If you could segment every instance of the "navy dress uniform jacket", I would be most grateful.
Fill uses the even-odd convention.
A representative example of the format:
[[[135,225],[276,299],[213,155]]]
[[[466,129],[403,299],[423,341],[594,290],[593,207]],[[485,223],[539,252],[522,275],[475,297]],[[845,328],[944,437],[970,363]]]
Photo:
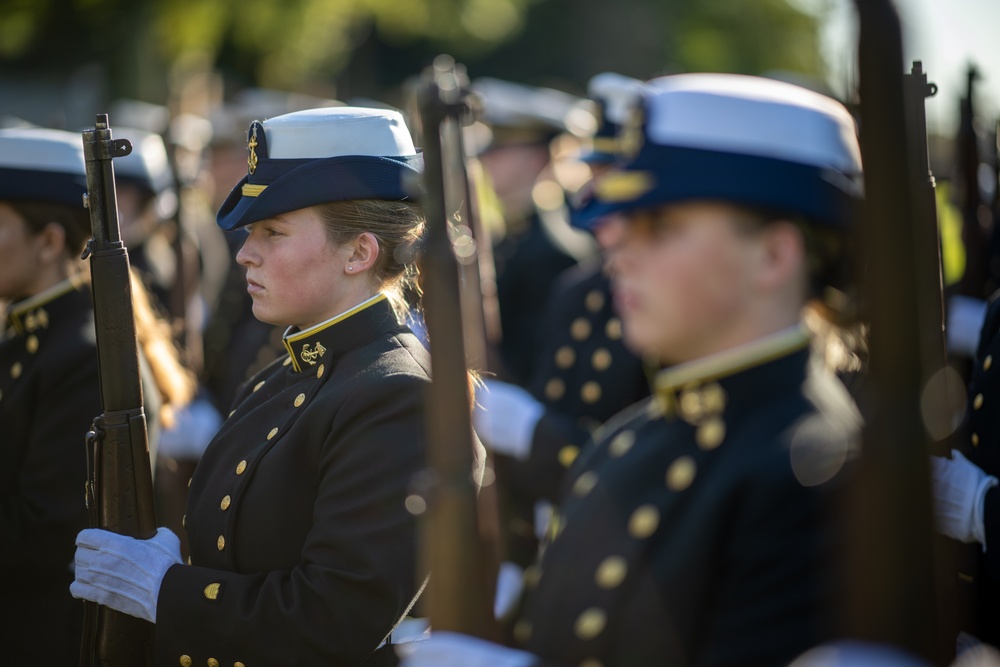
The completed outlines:
[[[424,466],[423,404],[429,376],[429,355],[409,330],[398,324],[385,298],[315,330],[285,336],[289,356],[263,369],[236,398],[235,408],[207,449],[192,478],[186,520],[192,563],[168,569],[158,597],[155,648],[157,667],[196,665],[299,666],[335,667],[392,661],[391,646],[372,654],[407,610],[419,587],[416,569],[416,524],[404,505],[412,477]]]
[[[551,300],[550,314],[543,331],[544,339],[528,390],[545,405],[545,410],[533,434],[530,458],[517,467],[518,477],[535,499],[556,501],[563,476],[597,428],[624,409],[650,395],[650,379],[641,360],[624,346],[621,320],[615,315],[609,277],[603,272],[600,262],[587,262],[563,273]]]
[[[560,274],[587,256],[574,254],[577,250],[564,243],[551,229],[569,228],[564,221],[562,225],[544,222],[540,213],[535,212],[523,221],[508,221],[509,234],[493,249],[497,272],[496,284],[501,323],[500,353],[504,374],[501,379],[524,386],[531,374],[533,361],[539,340],[538,331],[548,299]]]
[[[660,372],[655,395],[610,421],[596,446],[583,452],[569,475],[564,499],[538,563],[525,572],[528,597],[512,632],[518,644],[552,665],[701,665],[724,666],[785,665],[798,654],[832,637],[833,596],[838,579],[833,565],[838,537],[830,510],[861,425],[856,408],[837,378],[812,370],[804,335],[797,331],[726,356]]]
[[[7,611],[0,628],[4,664],[49,665],[61,667],[78,663],[82,628],[82,603],[69,595],[76,534],[88,524],[83,492],[87,469],[84,439],[93,419],[101,412],[93,310],[89,285],[69,280],[37,296],[13,305],[8,311],[6,332],[0,340],[0,448],[3,458],[0,476],[0,600]]]
[[[600,425],[624,409],[647,397],[650,392],[650,380],[643,362],[624,346],[622,324],[614,311],[610,280],[603,270],[601,260],[582,262],[562,273],[550,298],[545,323],[540,333],[540,345],[527,389],[546,407],[533,432],[530,453],[525,461],[497,456],[498,476],[505,485],[504,508],[507,536],[507,558],[523,567],[529,565],[538,549],[535,525],[535,505],[539,499],[555,503],[565,474]]]

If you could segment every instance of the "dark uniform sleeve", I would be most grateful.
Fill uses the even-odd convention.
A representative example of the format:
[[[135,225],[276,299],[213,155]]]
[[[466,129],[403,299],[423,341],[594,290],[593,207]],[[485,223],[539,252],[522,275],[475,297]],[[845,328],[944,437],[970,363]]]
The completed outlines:
[[[88,354],[76,354],[58,359],[40,374],[31,403],[27,408],[31,414],[25,442],[17,445],[24,458],[18,462],[18,488],[6,490],[0,502],[0,567],[9,573],[28,565],[31,572],[47,561],[68,571],[76,531],[84,527],[86,516],[84,493],[86,466],[85,436],[93,420],[101,410],[97,384],[97,359],[92,348],[83,348]]]
[[[198,665],[213,657],[221,665],[321,665],[325,667],[360,664],[370,656],[406,608],[415,591],[415,522],[403,506],[412,473],[421,467],[424,447],[422,413],[424,379],[399,374],[362,385],[341,408],[321,449],[318,490],[312,526],[302,552],[301,563],[290,570],[241,574],[193,566],[173,566],[164,578],[157,606],[157,665],[174,667],[187,656]],[[315,479],[303,479],[301,484],[315,484]]]

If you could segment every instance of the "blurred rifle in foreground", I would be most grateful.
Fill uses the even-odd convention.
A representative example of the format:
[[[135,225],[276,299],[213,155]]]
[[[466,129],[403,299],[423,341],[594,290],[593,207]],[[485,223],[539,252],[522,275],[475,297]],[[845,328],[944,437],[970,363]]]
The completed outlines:
[[[86,199],[93,235],[83,256],[90,259],[103,413],[95,419],[87,438],[88,476],[85,491],[91,526],[142,539],[154,537],[156,530],[151,471],[141,383],[127,250],[121,240],[112,159],[130,154],[132,145],[126,140],[113,140],[107,114],[99,114],[94,128],[83,132],[88,191]],[[153,623],[86,601],[81,667],[139,667],[152,664]]]
[[[427,608],[433,629],[454,631],[491,639],[497,636],[492,614],[493,584],[489,566],[492,560],[484,542],[484,521],[486,517],[481,501],[488,498],[488,485],[480,498],[471,477],[473,435],[470,411],[471,401],[466,358],[466,343],[463,309],[469,302],[461,296],[459,263],[456,259],[454,226],[449,222],[449,202],[454,202],[454,184],[464,177],[464,164],[460,136],[462,117],[468,112],[463,75],[450,58],[442,56],[425,72],[417,92],[425,162],[423,206],[427,222],[426,241],[422,261],[425,318],[432,359],[432,383],[427,402],[428,451],[427,456],[430,477],[426,491],[427,510],[423,518],[421,541],[422,571],[432,572],[426,593]]]
[[[865,203],[860,225],[863,313],[870,327],[870,368],[859,403],[866,420],[862,452],[846,514],[848,582],[844,618],[847,636],[898,646],[932,663],[945,665],[954,657],[955,636],[949,632],[937,578],[942,566],[935,560],[928,459],[930,444],[920,405],[930,378],[936,377],[928,351],[936,348],[942,331],[932,315],[940,303],[940,277],[926,277],[936,269],[930,231],[925,228],[930,218],[921,210],[929,207],[927,157],[918,155],[913,136],[919,134],[923,111],[922,99],[929,91],[924,77],[910,82],[920,102],[919,110],[907,107],[903,73],[902,34],[899,18],[890,0],[856,0],[860,29],[860,135],[865,177]]]
[[[977,69],[970,65],[967,71],[965,96],[960,100],[960,111],[959,126],[955,142],[956,170],[962,217],[962,244],[965,249],[965,269],[958,286],[958,293],[982,300],[988,296],[987,287],[990,270],[990,261],[988,237],[990,229],[989,210],[980,196],[979,173],[980,165],[979,136],[975,125],[976,111],[974,103],[975,84],[980,76]]]

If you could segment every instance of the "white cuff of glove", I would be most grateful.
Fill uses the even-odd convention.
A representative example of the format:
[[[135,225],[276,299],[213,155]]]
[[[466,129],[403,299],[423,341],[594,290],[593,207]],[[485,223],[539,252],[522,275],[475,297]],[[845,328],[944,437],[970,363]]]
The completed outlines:
[[[976,490],[976,495],[974,505],[974,512],[972,526],[974,539],[981,545],[984,553],[987,548],[984,517],[985,515],[985,498],[990,488],[998,485],[998,478],[991,476],[985,476],[979,483]]]
[[[80,532],[76,540],[77,548],[75,556],[75,580],[69,588],[74,597],[92,601],[124,613],[155,623],[158,594],[163,579],[169,567],[181,563],[180,542],[176,535],[168,529],[161,527],[153,538],[142,540],[99,529],[86,529]]]
[[[477,394],[476,406],[473,412],[473,422],[477,433],[495,452],[511,456],[520,460],[525,460],[530,456],[532,440],[535,428],[544,411],[544,406],[521,387],[496,380],[486,380],[484,390]]]
[[[952,458],[931,457],[931,471],[935,521],[939,531],[948,536],[965,543],[978,542],[986,549],[984,518],[985,496],[989,489],[998,484],[997,478],[988,475],[956,450],[952,450]]]
[[[503,619],[511,613],[517,604],[521,596],[523,588],[523,569],[513,562],[505,561],[499,565],[494,605],[494,616],[498,619]]]
[[[986,316],[987,306],[986,302],[982,300],[956,294],[948,299],[948,314],[946,330],[946,346],[950,352],[974,358],[977,351],[982,327]]]
[[[430,638],[423,641],[397,645],[395,649],[401,660],[400,667],[528,667],[536,662],[536,657],[529,653],[506,647],[463,634],[442,631],[432,632]]]

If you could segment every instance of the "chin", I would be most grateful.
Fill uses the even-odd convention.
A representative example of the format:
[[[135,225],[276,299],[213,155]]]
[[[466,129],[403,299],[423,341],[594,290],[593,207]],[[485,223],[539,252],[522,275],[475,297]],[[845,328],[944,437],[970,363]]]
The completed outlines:
[[[659,346],[655,335],[652,335],[654,332],[633,321],[623,320],[623,342],[630,351],[640,357],[659,356]]]
[[[282,326],[280,319],[263,307],[259,306],[257,302],[255,301],[252,308],[252,313],[257,320],[263,323],[278,326]]]

